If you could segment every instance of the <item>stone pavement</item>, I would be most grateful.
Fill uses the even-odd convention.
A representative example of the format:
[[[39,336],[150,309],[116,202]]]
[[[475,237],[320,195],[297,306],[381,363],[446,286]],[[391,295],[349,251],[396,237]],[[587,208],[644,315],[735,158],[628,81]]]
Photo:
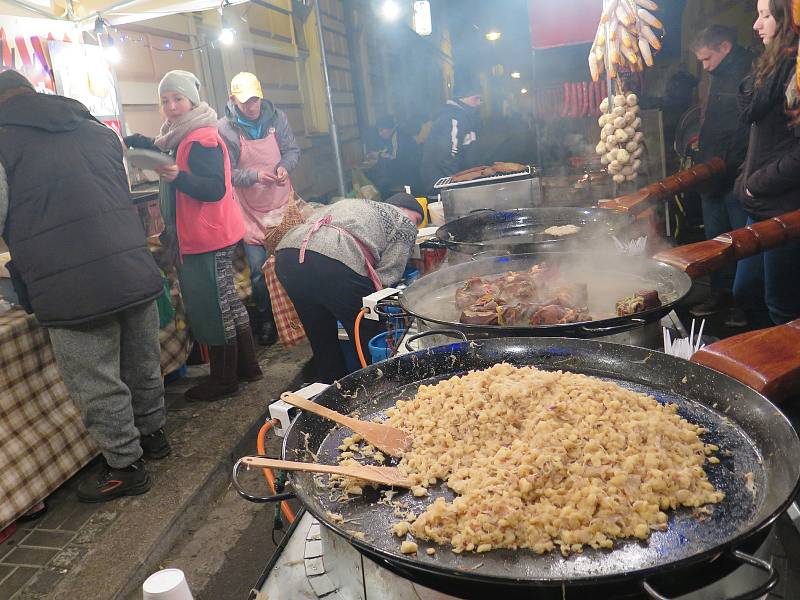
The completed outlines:
[[[255,434],[266,416],[268,403],[285,390],[298,388],[306,379],[310,350],[304,346],[288,351],[276,347],[264,351],[260,358],[266,376],[262,381],[245,385],[237,396],[220,402],[204,404],[186,404],[181,394],[204,369],[192,369],[188,377],[167,388],[168,430],[174,453],[166,460],[148,463],[154,482],[153,489],[147,494],[96,505],[80,504],[75,497],[76,481],[89,470],[101,468],[97,459],[47,498],[48,512],[37,521],[18,524],[17,532],[0,545],[0,600],[31,600],[45,598],[90,598],[98,600],[126,597],[149,573],[158,569],[160,562],[184,530],[194,527],[205,518],[207,508],[228,485],[230,466],[241,454],[255,452]]]

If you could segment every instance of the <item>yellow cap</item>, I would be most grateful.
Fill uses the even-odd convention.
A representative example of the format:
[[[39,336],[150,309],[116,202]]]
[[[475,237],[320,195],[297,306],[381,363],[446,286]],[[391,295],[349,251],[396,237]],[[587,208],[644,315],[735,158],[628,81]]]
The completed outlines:
[[[260,82],[254,74],[247,72],[241,72],[234,77],[231,82],[231,95],[240,102],[244,103],[254,97],[262,99],[264,98]]]

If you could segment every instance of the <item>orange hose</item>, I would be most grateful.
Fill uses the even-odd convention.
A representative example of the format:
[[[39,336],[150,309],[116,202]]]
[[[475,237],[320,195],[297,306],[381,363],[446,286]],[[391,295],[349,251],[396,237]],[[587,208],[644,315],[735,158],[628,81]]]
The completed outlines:
[[[355,341],[353,340],[357,353],[360,364],[364,368],[368,367],[362,348],[360,338],[360,323],[367,311],[367,308],[362,308],[355,319],[354,332]]]
[[[268,432],[273,426],[272,421],[266,421],[261,427],[257,436],[257,451],[259,455],[266,455],[266,450],[265,439]],[[285,500],[281,504],[281,511],[290,525],[295,519],[295,513]],[[262,471],[268,483],[269,487],[273,494],[277,493],[275,485],[275,477],[270,468],[263,468]]]

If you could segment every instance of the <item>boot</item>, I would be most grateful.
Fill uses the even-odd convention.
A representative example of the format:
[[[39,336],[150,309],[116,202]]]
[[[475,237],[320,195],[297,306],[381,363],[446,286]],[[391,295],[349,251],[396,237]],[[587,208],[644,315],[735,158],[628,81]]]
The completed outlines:
[[[257,359],[253,337],[253,332],[248,326],[237,330],[238,361],[237,368],[238,380],[251,382],[259,380],[263,378],[263,374]]]
[[[252,331],[258,344],[261,346],[268,347],[274,345],[278,339],[278,335],[271,310],[269,311],[259,311],[252,315],[251,320]]]
[[[223,346],[209,346],[210,368],[210,377],[205,381],[187,390],[184,394],[187,401],[211,401],[220,399],[238,392],[237,362],[238,352],[237,344],[227,344]]]
[[[260,324],[260,328],[257,337],[259,345],[266,347],[274,345],[278,340],[278,335],[276,327],[274,323],[275,322],[270,319],[264,321]]]

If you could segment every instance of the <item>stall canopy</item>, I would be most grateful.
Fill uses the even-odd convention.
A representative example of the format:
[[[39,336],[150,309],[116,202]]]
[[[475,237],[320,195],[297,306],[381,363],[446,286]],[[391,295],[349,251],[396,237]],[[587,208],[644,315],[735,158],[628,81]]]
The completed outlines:
[[[37,17],[78,24],[83,28],[91,27],[99,14],[110,24],[121,24],[156,18],[176,13],[200,11],[217,8],[222,4],[219,0],[0,0],[0,13],[4,16]],[[233,0],[224,4],[228,5],[239,4],[245,0]]]
[[[534,49],[545,49],[584,43],[593,42],[603,9],[603,0],[570,0],[566,2],[562,0],[528,0],[532,45]]]

